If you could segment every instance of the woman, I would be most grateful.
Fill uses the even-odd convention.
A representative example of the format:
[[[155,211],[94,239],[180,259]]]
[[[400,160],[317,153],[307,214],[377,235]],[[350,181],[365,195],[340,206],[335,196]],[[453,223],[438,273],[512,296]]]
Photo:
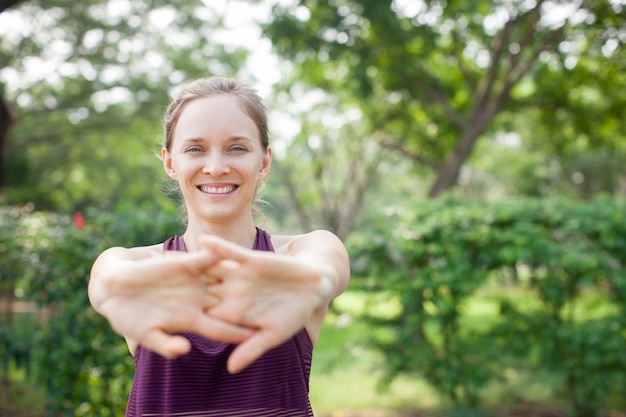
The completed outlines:
[[[188,218],[185,233],[153,246],[107,249],[96,259],[91,272],[89,295],[93,307],[108,319],[113,329],[124,336],[135,360],[136,370],[126,412],[126,416],[313,416],[308,396],[308,385],[313,347],[317,340],[330,301],[344,291],[349,281],[349,260],[344,245],[331,232],[319,231],[293,236],[271,236],[254,225],[253,213],[257,190],[269,174],[272,160],[265,108],[255,91],[234,79],[213,77],[196,80],[189,84],[167,108],[164,121],[165,141],[162,151],[162,162],[167,175],[179,183]]]

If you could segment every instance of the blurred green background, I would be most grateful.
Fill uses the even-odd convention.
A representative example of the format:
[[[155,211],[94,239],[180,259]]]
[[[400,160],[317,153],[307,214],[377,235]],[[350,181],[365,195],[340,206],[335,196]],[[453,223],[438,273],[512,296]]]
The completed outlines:
[[[0,12],[0,417],[122,416],[132,375],[132,362],[122,339],[90,307],[86,296],[89,268],[100,251],[113,245],[132,246],[156,243],[184,228],[177,197],[169,193],[159,158],[162,112],[177,89],[194,77],[231,74],[256,86],[268,105],[275,160],[263,197],[266,203],[260,225],[275,234],[327,228],[343,239],[350,253],[353,275],[349,290],[334,302],[315,353],[310,395],[317,416],[590,416],[626,416],[626,113],[626,3],[622,0],[555,1],[297,0],[183,0],[85,1],[2,0]]]

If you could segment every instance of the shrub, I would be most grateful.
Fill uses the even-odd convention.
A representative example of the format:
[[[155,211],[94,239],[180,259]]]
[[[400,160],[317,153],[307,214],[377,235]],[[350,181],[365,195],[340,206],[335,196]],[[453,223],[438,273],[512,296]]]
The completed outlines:
[[[46,414],[53,416],[115,416],[123,414],[133,372],[133,364],[123,339],[112,331],[106,320],[92,309],[87,298],[87,287],[91,265],[101,251],[110,246],[131,246],[156,243],[180,230],[180,220],[171,214],[158,212],[133,212],[107,213],[92,211],[78,217],[32,212],[23,209],[5,208],[0,213],[0,224],[3,228],[0,240],[3,256],[1,275],[5,298],[17,294],[21,300],[35,301],[40,308],[40,318],[29,323],[31,333],[17,332],[14,319],[0,322],[0,336],[3,340],[2,363],[6,370],[9,362],[13,361],[28,369],[45,389],[47,395]]]
[[[355,287],[365,291],[385,292],[399,301],[399,311],[390,317],[371,315],[368,319],[387,331],[372,341],[386,356],[388,381],[401,373],[421,373],[457,409],[479,409],[486,385],[503,377],[504,370],[519,367],[550,371],[561,377],[566,395],[574,413],[581,416],[596,416],[611,396],[623,392],[626,372],[626,324],[625,305],[626,272],[624,265],[626,250],[626,203],[622,200],[600,198],[590,201],[571,201],[563,199],[514,199],[495,203],[461,200],[447,197],[418,204],[414,210],[390,210],[373,235],[354,240],[351,248]],[[492,318],[472,323],[464,313],[472,298],[489,294],[498,309]]]

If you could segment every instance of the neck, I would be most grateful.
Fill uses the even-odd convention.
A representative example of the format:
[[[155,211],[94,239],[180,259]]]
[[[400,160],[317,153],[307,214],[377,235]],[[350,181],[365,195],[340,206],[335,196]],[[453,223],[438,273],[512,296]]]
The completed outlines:
[[[249,249],[253,248],[256,237],[256,229],[252,219],[244,225],[240,224],[234,225],[232,223],[224,224],[199,224],[190,222],[183,236],[187,250],[191,252],[199,249],[198,242],[200,236],[205,234],[217,236]]]

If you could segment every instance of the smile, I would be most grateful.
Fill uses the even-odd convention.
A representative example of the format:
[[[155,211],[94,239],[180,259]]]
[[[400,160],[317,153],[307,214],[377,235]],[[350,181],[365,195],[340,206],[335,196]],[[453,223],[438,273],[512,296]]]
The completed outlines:
[[[210,194],[227,194],[233,192],[235,189],[239,188],[235,185],[230,185],[226,186],[200,186],[198,187],[202,192]]]

